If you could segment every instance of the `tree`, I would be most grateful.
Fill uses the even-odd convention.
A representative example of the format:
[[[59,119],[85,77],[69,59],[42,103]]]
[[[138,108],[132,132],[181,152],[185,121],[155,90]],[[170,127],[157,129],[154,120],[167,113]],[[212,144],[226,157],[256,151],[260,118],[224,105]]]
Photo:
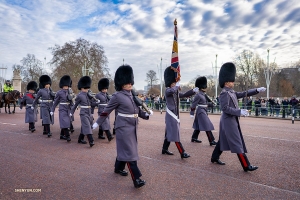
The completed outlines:
[[[34,54],[27,54],[27,56],[23,58],[20,62],[22,63],[22,66],[18,65],[14,65],[12,69],[16,69],[20,70],[21,74],[21,75],[23,78],[24,83],[26,84],[30,81],[36,81],[38,84],[39,78],[44,72],[42,66],[42,62],[38,59],[36,58]]]
[[[101,78],[105,77],[111,79],[107,65],[108,61],[102,46],[96,43],[92,43],[84,39],[80,38],[75,41],[71,41],[66,43],[62,46],[57,45],[56,46],[48,48],[52,51],[53,57],[50,63],[54,66],[53,75],[52,79],[58,83],[60,79],[64,75],[70,75],[73,83],[73,88],[74,92],[77,92],[77,87],[75,87],[80,78],[85,75],[89,75],[93,81],[92,82],[91,90],[94,92],[98,91],[98,82]],[[57,87],[54,89],[58,89],[58,84],[52,87]],[[112,84],[110,87],[114,88]]]
[[[237,85],[239,90],[245,90],[256,86],[257,81],[262,68],[266,66],[263,60],[264,59],[261,59],[259,55],[247,50],[244,50],[240,53],[235,55],[234,62],[237,68],[237,75],[236,79]]]
[[[150,84],[150,88],[152,88],[153,84],[157,82],[158,80],[158,78],[156,76],[156,72],[152,70],[149,70],[146,74],[146,82]]]

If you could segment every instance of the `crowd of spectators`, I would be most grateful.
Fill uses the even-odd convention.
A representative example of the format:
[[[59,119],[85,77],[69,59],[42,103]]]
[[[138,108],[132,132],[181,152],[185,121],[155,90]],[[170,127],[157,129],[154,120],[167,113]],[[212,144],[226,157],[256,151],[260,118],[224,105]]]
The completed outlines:
[[[282,98],[278,98],[270,97],[269,99],[261,97],[248,97],[239,101],[239,106],[248,110],[250,115],[261,116],[269,116],[286,118],[289,116],[294,116],[295,118],[300,117],[300,97],[298,100],[295,95],[289,99],[286,97]],[[139,95],[140,98],[146,103],[149,108],[156,110],[165,110],[165,99],[159,95],[149,94],[147,95]],[[180,107],[181,111],[190,111],[190,106],[194,98],[183,98],[180,102]],[[219,102],[218,97],[213,97],[211,98],[214,103],[214,108],[208,108],[208,111],[212,113],[215,112],[221,112],[219,106]],[[294,110],[294,115],[293,113]]]

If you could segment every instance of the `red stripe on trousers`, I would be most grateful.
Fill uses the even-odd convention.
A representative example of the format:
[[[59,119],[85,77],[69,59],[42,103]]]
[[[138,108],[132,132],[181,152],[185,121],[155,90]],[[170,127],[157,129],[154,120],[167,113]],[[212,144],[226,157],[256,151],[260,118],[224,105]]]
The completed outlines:
[[[244,154],[240,153],[242,154],[238,154],[238,155],[240,158],[241,162],[243,166],[244,167],[248,167],[247,163],[245,159]]]
[[[133,180],[135,180],[132,170],[129,163],[127,161],[126,163],[128,168],[130,172],[132,179]]]
[[[175,142],[176,145],[178,149],[180,154],[184,153],[183,152],[183,150],[182,150],[180,145],[179,142]]]

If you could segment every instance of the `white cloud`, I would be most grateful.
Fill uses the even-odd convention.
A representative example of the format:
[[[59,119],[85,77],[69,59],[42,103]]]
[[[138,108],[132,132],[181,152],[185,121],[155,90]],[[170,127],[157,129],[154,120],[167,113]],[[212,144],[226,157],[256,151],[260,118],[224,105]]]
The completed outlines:
[[[276,62],[282,66],[300,60],[299,27],[300,18],[296,9],[300,9],[300,2],[295,0],[291,1],[284,1],[276,0],[270,1],[254,0],[250,1],[242,0],[228,2],[223,0],[207,1],[190,0],[186,1],[162,0],[140,1],[132,0],[124,1],[118,4],[100,2],[96,0],[83,0],[73,1],[26,1],[25,5],[8,4],[2,1],[0,3],[0,49],[1,55],[0,66],[4,65],[10,67],[21,60],[28,53],[35,54],[41,61],[46,56],[48,62],[52,56],[48,48],[56,44],[62,45],[66,42],[82,38],[95,42],[103,46],[109,62],[109,66],[111,74],[123,63],[123,59],[134,68],[136,87],[141,90],[145,84],[145,73],[151,69],[157,71],[157,66],[163,57],[163,67],[170,64],[173,35],[173,20],[177,17],[179,40],[179,56],[182,72],[182,82],[188,82],[197,75],[207,75],[212,74],[212,66],[215,62],[216,54],[218,54],[218,65],[220,66],[222,62],[231,61],[233,56],[244,49],[248,49],[260,54],[262,58],[266,58],[267,51],[269,47],[271,60],[276,58]],[[6,78],[10,78],[13,73],[8,73]],[[254,8],[255,4],[259,5]]]

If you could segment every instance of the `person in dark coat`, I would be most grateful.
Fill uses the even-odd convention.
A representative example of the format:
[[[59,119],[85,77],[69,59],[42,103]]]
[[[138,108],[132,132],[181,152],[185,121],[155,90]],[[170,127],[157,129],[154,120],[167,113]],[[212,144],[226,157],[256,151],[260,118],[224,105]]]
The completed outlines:
[[[92,134],[93,134],[92,129],[92,125],[93,119],[91,111],[91,106],[93,106],[92,100],[90,95],[88,93],[91,86],[92,81],[90,77],[88,76],[84,76],[82,77],[81,77],[78,83],[78,90],[82,91],[77,95],[77,96],[75,100],[75,104],[72,106],[70,116],[73,116],[76,109],[79,104],[80,104],[80,111],[81,129],[81,133],[79,134],[78,143],[85,144],[88,142],[84,141],[84,136],[86,135],[88,139],[90,147],[94,146],[94,140]]]
[[[128,65],[122,65],[116,71],[114,80],[115,84],[116,93],[113,94],[110,100],[104,110],[100,115],[97,120],[93,125],[93,129],[97,128],[98,126],[103,124],[108,116],[114,109],[117,110],[117,114],[115,124],[117,155],[114,172],[123,176],[127,176],[129,174],[124,170],[126,163],[130,172],[133,182],[134,186],[137,188],[141,187],[145,185],[145,181],[140,178],[142,175],[137,165],[137,161],[139,158],[138,154],[137,129],[138,121],[138,117],[148,120],[150,115],[154,114],[151,110],[150,114],[145,112],[139,107],[136,104],[131,90],[134,83],[134,77],[132,68]]]
[[[40,110],[41,114],[42,124],[44,128],[43,133],[45,135],[47,134],[49,138],[50,136],[51,138],[52,134],[50,130],[50,124],[54,125],[54,116],[52,115],[50,115],[51,109],[53,105],[53,100],[55,96],[54,91],[53,93],[50,87],[52,83],[51,78],[47,75],[42,75],[39,79],[40,85],[41,87],[37,94],[37,96],[34,101],[31,108],[32,109],[34,110],[34,108],[38,102],[39,100],[39,98],[41,98],[40,102],[41,102]]]
[[[247,151],[241,130],[239,122],[239,116],[249,116],[247,109],[240,109],[238,105],[238,99],[243,97],[250,96],[257,94],[266,90],[266,88],[262,87],[242,92],[237,92],[233,90],[236,72],[236,68],[233,63],[229,62],[222,65],[219,74],[219,84],[222,89],[219,99],[220,99],[220,106],[222,113],[220,120],[219,136],[219,140],[212,154],[211,161],[213,163],[224,165],[225,163],[219,160],[219,158],[223,151],[231,151],[232,153],[236,153],[245,172],[246,171],[255,171],[258,167],[251,165],[246,155]]]
[[[165,137],[162,149],[162,154],[173,155],[173,153],[168,150],[170,143],[171,142],[175,142],[177,148],[181,156],[181,158],[187,158],[191,156],[187,153],[186,153],[180,141],[180,132],[179,107],[179,99],[182,98],[191,96],[200,90],[197,87],[184,93],[179,93],[180,87],[179,80],[176,84],[175,72],[170,66],[165,69],[164,74],[164,79],[166,88],[165,92],[166,104],[166,111],[165,122],[166,126],[165,131]]]
[[[51,109],[50,115],[53,115],[55,111],[56,106],[59,104],[59,120],[61,131],[60,135],[60,139],[68,140],[66,141],[68,142],[72,141],[71,140],[69,131],[71,123],[71,117],[70,115],[72,99],[71,95],[69,93],[69,88],[71,85],[71,79],[69,75],[65,75],[60,79],[59,86],[61,89],[56,94],[54,101],[54,103]]]
[[[27,85],[27,91],[25,95],[23,97],[20,103],[20,111],[25,105],[26,109],[25,118],[25,123],[29,123],[29,131],[33,132],[36,130],[35,127],[35,122],[37,122],[37,107],[36,105],[32,111],[31,107],[32,105],[36,95],[35,93],[37,89],[38,86],[36,82],[34,81],[30,81]]]
[[[211,131],[215,129],[213,125],[208,117],[207,111],[207,107],[213,107],[213,103],[208,97],[205,92],[206,92],[207,86],[207,81],[206,77],[203,76],[196,79],[195,86],[199,88],[200,89],[198,93],[194,96],[194,100],[193,100],[190,113],[191,117],[194,117],[194,113],[196,112],[194,121],[193,126],[194,131],[191,140],[191,142],[201,143],[202,141],[197,139],[198,138],[200,131],[205,131],[209,142],[210,146],[215,145],[216,145],[215,139]]]
[[[109,87],[109,79],[105,78],[101,78],[98,83],[98,87],[99,93],[94,97],[100,101],[100,102],[98,105],[98,118],[104,109],[107,105],[109,101],[109,97],[107,93],[107,91]],[[110,131],[110,124],[109,115],[102,124],[102,125],[99,126],[98,138],[101,139],[105,139],[105,137],[103,135],[103,131],[105,132],[108,139],[108,141],[110,141],[114,138],[112,135]]]

